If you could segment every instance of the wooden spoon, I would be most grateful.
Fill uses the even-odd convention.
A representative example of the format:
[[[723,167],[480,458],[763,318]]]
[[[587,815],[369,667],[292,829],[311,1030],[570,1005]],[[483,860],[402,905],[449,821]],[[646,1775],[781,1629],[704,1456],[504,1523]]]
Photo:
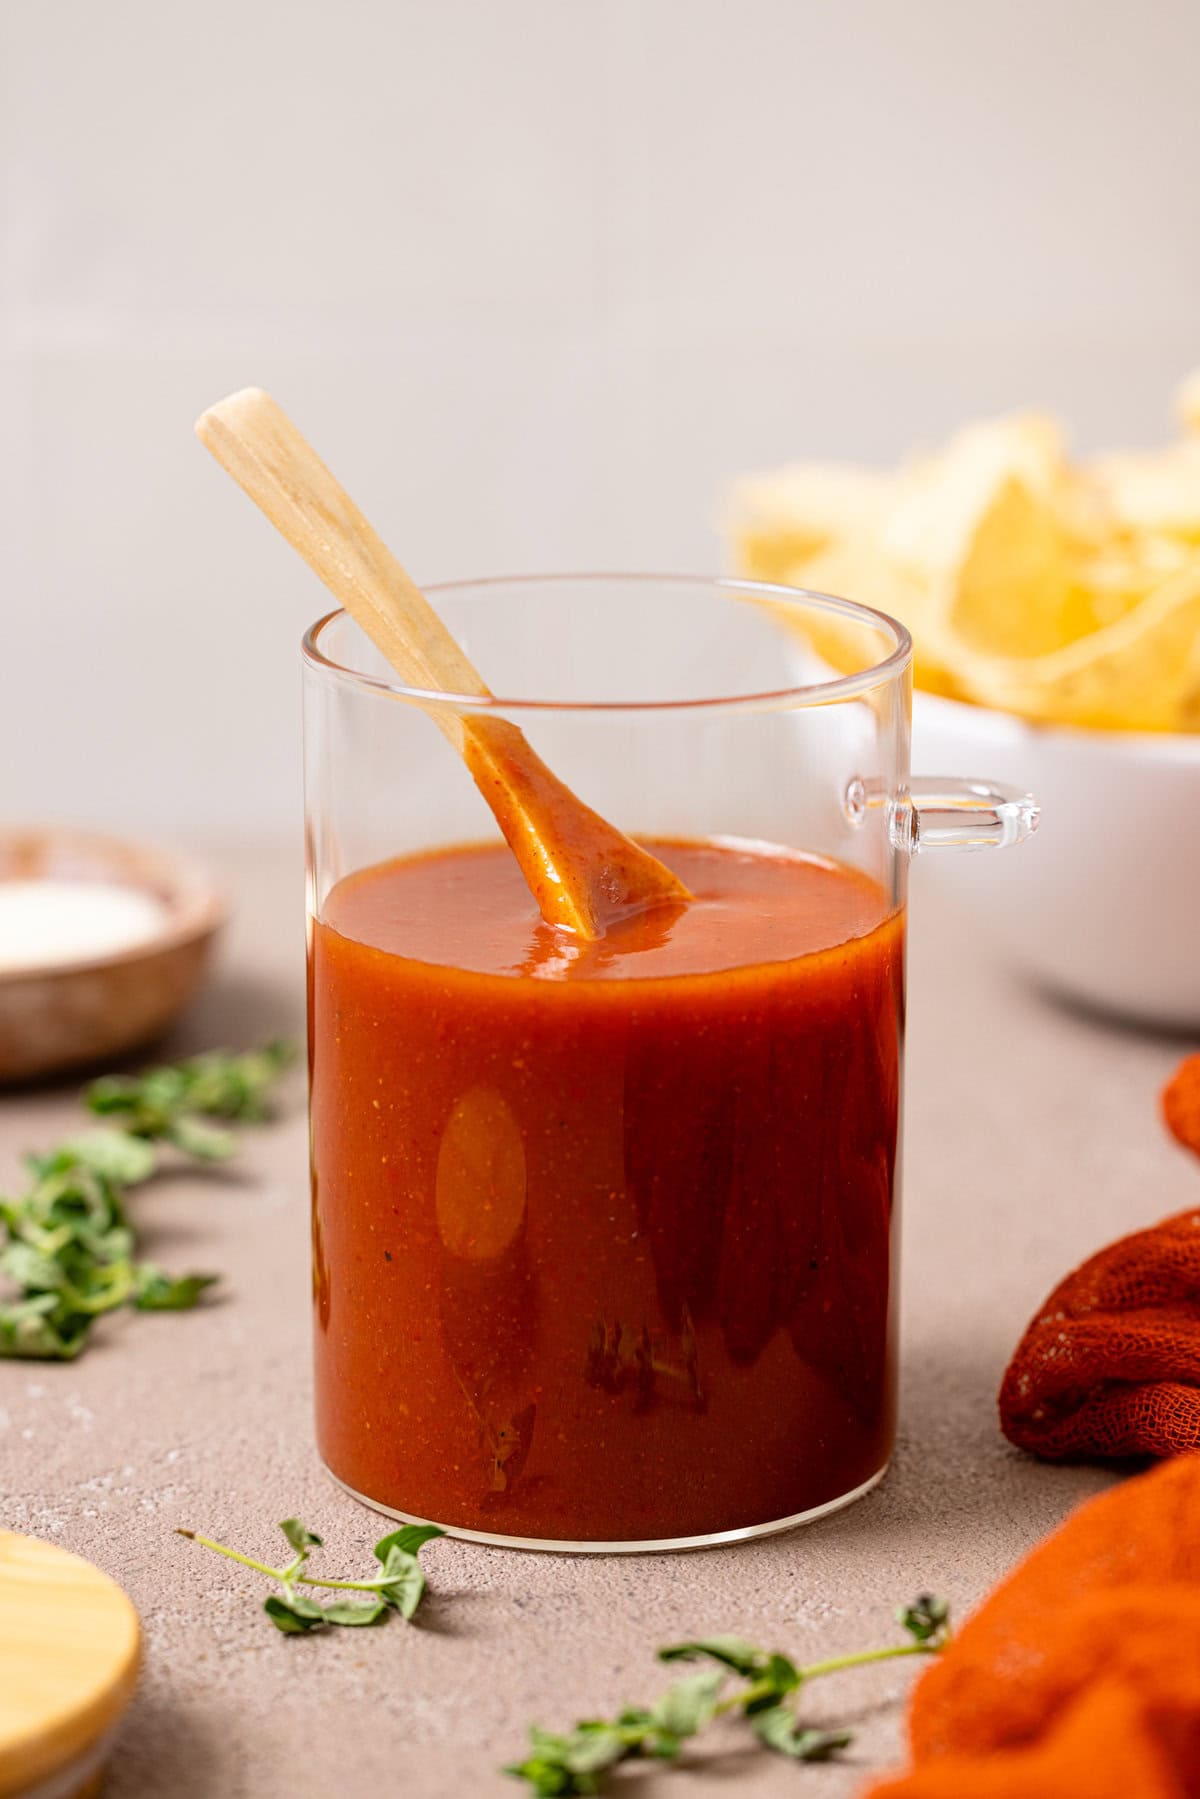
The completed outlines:
[[[244,389],[214,405],[196,423],[198,437],[306,561],[409,685],[451,695],[488,697],[487,685],[432,607],[283,410],[261,389]],[[499,716],[463,714],[442,706],[429,708],[448,739],[462,756],[514,854],[545,921],[594,940],[619,919],[664,903],[682,905],[691,895],[672,872],[574,795],[541,760],[518,727]]]

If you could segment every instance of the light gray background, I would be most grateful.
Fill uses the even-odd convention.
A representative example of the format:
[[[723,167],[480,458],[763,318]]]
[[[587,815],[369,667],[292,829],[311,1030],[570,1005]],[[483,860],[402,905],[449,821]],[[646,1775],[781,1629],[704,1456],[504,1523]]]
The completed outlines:
[[[1184,0],[1018,0],[1017,4],[871,0],[391,0],[386,4],[209,0],[202,8],[148,0],[0,0],[0,564],[4,621],[0,812],[94,820],[169,834],[294,832],[299,802],[296,636],[321,605],[321,593],[191,439],[193,415],[232,387],[258,381],[285,400],[421,580],[560,566],[715,567],[718,496],[733,472],[802,453],[890,458],[974,412],[1034,400],[1063,411],[1083,445],[1159,434],[1171,382],[1199,356],[1200,9]]]

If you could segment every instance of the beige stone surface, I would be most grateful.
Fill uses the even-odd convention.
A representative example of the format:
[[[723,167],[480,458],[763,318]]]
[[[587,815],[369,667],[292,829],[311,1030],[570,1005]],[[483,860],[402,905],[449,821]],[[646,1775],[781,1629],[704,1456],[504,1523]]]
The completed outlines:
[[[923,1587],[945,1592],[960,1613],[1106,1475],[1038,1466],[1009,1449],[995,1427],[994,1395],[1006,1357],[1029,1314],[1059,1274],[1107,1238],[1198,1200],[1200,1173],[1165,1140],[1155,1095],[1182,1046],[1057,1010],[1007,975],[944,909],[922,866],[915,873],[906,1159],[902,1424],[896,1463],[883,1487],[852,1510],[792,1535],[699,1555],[599,1559],[539,1556],[440,1542],[425,1552],[434,1591],[415,1626],[284,1639],[262,1618],[259,1580],[174,1536],[182,1524],[273,1556],[278,1518],[297,1512],[325,1535],[330,1572],[361,1568],[380,1527],[321,1472],[310,1435],[305,1125],[298,1077],[282,1122],[247,1135],[233,1172],[166,1178],[137,1201],[149,1253],[169,1266],[221,1270],[220,1298],[191,1314],[111,1321],[76,1365],[0,1364],[0,1524],[37,1533],[93,1559],[128,1589],[146,1624],[146,1674],[111,1772],[110,1799],[375,1795],[516,1794],[496,1766],[519,1753],[529,1720],[555,1726],[653,1695],[662,1682],[655,1646],[697,1631],[730,1630],[807,1658],[888,1640],[893,1606]],[[170,1049],[237,1044],[302,1024],[300,873],[292,854],[245,851],[223,858],[239,907],[218,973]],[[910,1662],[841,1676],[812,1691],[811,1717],[852,1721],[859,1738],[842,1765],[801,1770],[724,1736],[702,1771],[638,1770],[620,1783],[630,1794],[803,1793],[840,1799],[897,1756]],[[72,1088],[0,1099],[0,1190],[14,1179],[18,1152],[48,1143],[75,1117]]]

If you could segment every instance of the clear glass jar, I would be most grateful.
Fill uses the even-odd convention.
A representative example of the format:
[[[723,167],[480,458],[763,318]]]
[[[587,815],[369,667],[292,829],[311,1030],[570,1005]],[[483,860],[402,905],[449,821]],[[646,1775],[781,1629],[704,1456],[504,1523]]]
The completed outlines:
[[[499,1544],[608,1551],[694,1546],[785,1528],[850,1502],[882,1478],[894,1440],[897,1242],[907,866],[912,852],[934,844],[977,847],[1018,842],[1037,822],[1033,801],[979,783],[909,779],[910,639],[895,621],[843,600],[741,582],[617,576],[508,579],[438,588],[434,603],[500,698],[407,690],[344,612],[325,617],[305,637],[305,742],[317,1435],[323,1459],[341,1484],[379,1510]],[[510,719],[579,797],[676,866],[696,897],[679,916],[591,948],[541,923],[484,800],[430,716],[441,709]]]

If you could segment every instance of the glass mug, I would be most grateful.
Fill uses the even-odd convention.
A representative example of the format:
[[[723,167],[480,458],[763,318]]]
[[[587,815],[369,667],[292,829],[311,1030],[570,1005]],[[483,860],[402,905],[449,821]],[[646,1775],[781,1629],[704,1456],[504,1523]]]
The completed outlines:
[[[322,618],[304,641],[306,817],[316,1409],[319,1451],[336,1480],[376,1509],[495,1544],[574,1550],[647,1550],[730,1541],[815,1519],[869,1491],[887,1469],[895,1426],[896,1276],[907,865],[921,847],[1010,845],[1036,827],[1034,801],[977,782],[910,780],[911,641],[901,624],[846,600],[743,582],[603,575],[483,581],[434,589],[437,607],[499,698],[408,690],[344,612]],[[431,717],[441,709],[510,719],[578,796],[673,865],[695,897],[586,944],[542,923],[484,800]]]

